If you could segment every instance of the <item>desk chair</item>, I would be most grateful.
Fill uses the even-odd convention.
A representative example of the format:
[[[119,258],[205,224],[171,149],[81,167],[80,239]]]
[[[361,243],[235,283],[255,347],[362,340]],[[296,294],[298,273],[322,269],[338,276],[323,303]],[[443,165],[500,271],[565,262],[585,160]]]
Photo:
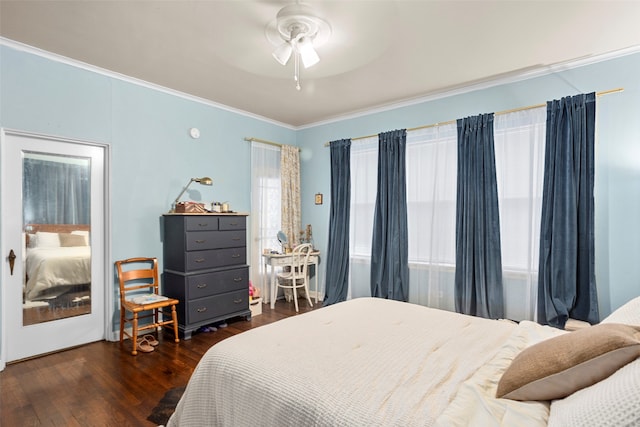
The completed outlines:
[[[292,291],[296,312],[299,312],[297,296],[297,288],[305,288],[306,297],[311,307],[314,307],[309,295],[308,276],[309,257],[312,250],[312,245],[308,243],[298,245],[294,248],[291,254],[291,262],[288,271],[283,271],[277,275],[279,279],[276,285],[277,286],[275,294],[277,297],[277,288],[291,289]]]
[[[173,324],[173,330],[176,344],[179,340],[176,307],[180,300],[165,297],[159,294],[158,263],[156,258],[131,258],[115,262],[119,281],[120,297],[120,341],[122,345],[125,335],[131,338],[133,347],[132,355],[136,355],[139,347],[141,351],[150,351],[148,345],[141,345],[138,341],[138,332],[151,329],[157,331],[160,326]],[[138,320],[152,318],[151,323],[140,326]],[[131,323],[132,328],[130,333],[125,330],[125,324]],[[144,315],[138,316],[141,312],[150,312]],[[165,320],[165,316],[170,316],[172,320]],[[127,317],[127,312],[131,313],[133,317]]]

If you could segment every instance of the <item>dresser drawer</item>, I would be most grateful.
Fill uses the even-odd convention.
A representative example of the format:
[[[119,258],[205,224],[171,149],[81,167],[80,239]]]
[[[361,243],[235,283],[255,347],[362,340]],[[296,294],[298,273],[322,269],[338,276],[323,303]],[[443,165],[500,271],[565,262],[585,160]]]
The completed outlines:
[[[227,270],[211,273],[200,274],[192,276],[188,276],[187,280],[188,292],[188,298],[191,300],[228,292],[238,290],[248,289],[248,267]]]
[[[188,216],[184,218],[187,231],[210,230],[218,230],[218,217],[212,216],[202,215],[204,216]]]
[[[244,246],[239,248],[217,249],[190,252],[186,252],[186,266],[185,270],[188,272],[211,268],[215,268],[227,266],[246,264],[246,249]]]
[[[233,230],[246,229],[246,216],[220,216],[219,219],[219,230]]]
[[[188,304],[188,323],[196,323],[201,321],[205,321],[214,317],[221,317],[230,314],[243,311],[248,309],[248,288],[244,290],[231,292],[190,301]]]
[[[186,250],[188,251],[210,249],[216,249],[236,247],[242,247],[246,246],[246,230],[238,230],[236,231],[191,231],[186,233]]]

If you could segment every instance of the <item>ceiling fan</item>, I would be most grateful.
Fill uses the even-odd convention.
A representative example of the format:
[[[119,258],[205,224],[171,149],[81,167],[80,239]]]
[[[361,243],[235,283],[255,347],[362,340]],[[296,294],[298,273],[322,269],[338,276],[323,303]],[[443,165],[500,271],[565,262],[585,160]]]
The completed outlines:
[[[277,14],[275,19],[268,24],[265,31],[267,39],[276,47],[272,53],[274,59],[285,66],[293,55],[294,63],[294,79],[297,90],[301,90],[300,81],[300,61],[306,69],[318,63],[320,59],[315,49],[325,43],[331,35],[331,28],[328,22],[318,15],[312,7],[303,3],[294,3],[281,8]]]

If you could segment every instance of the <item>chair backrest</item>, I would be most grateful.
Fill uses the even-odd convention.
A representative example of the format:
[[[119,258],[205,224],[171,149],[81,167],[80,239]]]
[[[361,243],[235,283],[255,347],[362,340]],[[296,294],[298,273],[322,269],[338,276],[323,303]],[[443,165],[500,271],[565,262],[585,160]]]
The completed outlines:
[[[308,264],[310,255],[312,250],[312,244],[308,243],[304,243],[297,246],[292,250],[291,257],[291,269],[292,275],[296,278],[304,278],[307,273]]]
[[[144,290],[148,293],[152,293],[159,294],[158,265],[157,258],[153,258],[137,257],[115,262],[118,275],[121,302],[125,298],[126,294],[135,292],[140,293]]]

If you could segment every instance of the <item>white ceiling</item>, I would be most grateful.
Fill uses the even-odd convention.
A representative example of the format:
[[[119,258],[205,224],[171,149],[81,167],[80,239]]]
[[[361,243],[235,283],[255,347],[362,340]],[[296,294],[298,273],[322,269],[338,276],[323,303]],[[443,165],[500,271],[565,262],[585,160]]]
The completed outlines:
[[[318,51],[322,61],[311,69],[301,71],[302,91],[296,91],[293,79],[293,63],[281,66],[271,56],[272,46],[265,37],[265,29],[281,7],[292,2],[284,0],[175,0],[171,1],[25,0],[0,0],[0,36],[69,58],[270,119],[295,128],[343,116],[429,96],[478,83],[549,69],[556,65],[600,56],[640,46],[640,1],[498,1],[488,0],[462,1],[352,0],[307,2],[329,21],[333,35]]]

